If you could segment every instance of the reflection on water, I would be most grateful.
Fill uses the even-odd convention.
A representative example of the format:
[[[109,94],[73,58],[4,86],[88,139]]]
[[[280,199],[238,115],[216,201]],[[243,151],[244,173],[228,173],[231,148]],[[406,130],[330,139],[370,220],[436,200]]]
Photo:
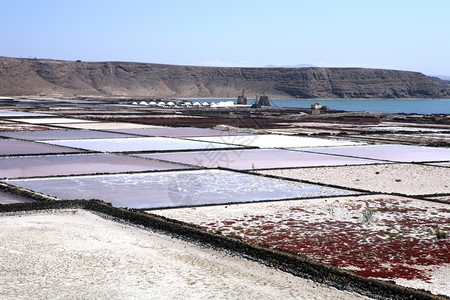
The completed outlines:
[[[23,177],[46,176],[84,174],[107,173],[136,172],[159,170],[188,169],[188,167],[173,163],[138,158],[120,155],[108,154],[84,154],[80,155],[68,155],[21,157],[0,157],[0,178],[12,178]]]
[[[150,158],[210,168],[215,168],[219,167],[240,170],[265,169],[274,168],[283,168],[319,166],[351,165],[380,163],[380,161],[366,159],[311,153],[278,149],[242,149],[238,150],[206,151],[187,152],[140,154],[135,156]]]
[[[339,146],[356,145],[361,143],[350,141],[326,139],[322,138],[309,137],[291,136],[271,134],[265,135],[239,136],[203,137],[196,137],[191,139],[201,141],[223,143],[246,146],[265,148],[289,148],[304,147]]]
[[[182,127],[165,127],[161,128],[146,128],[124,129],[119,129],[109,130],[115,132],[128,134],[132,134],[146,136],[152,136],[175,137],[191,137],[198,136],[196,137],[209,136],[216,136],[239,135],[251,135],[248,133],[241,133],[229,131],[219,130],[204,128]]]
[[[70,148],[51,145],[37,143],[25,141],[17,140],[0,140],[0,155],[7,155],[30,154],[58,153],[71,153],[84,152],[83,150],[79,150]]]
[[[319,153],[332,154],[366,158],[393,161],[404,162],[437,161],[450,161],[450,149],[444,148],[424,147],[420,146],[398,145],[367,145],[369,146],[343,147],[317,148],[303,149],[297,149]]]
[[[253,175],[217,170],[197,170],[191,171],[162,172],[118,175],[67,177],[19,180],[9,180],[5,182],[18,186],[63,199],[98,199],[109,202],[118,207],[141,208],[171,207],[175,206],[213,204],[236,202],[245,202],[299,198],[305,198],[322,196],[349,195],[354,193],[344,190],[308,184],[292,182]]]
[[[126,138],[104,139],[94,139],[80,140],[76,139],[72,140],[41,141],[43,142],[55,145],[71,147],[95,151],[106,152],[122,152],[145,151],[160,151],[183,150],[188,150],[224,148],[234,147],[233,146],[197,141],[183,140],[174,138],[156,137],[145,137],[141,138]]]
[[[101,131],[81,130],[47,130],[45,131],[31,131],[9,132],[0,132],[0,136],[19,139],[28,140],[49,140],[72,139],[85,139],[108,138],[121,138],[132,137],[124,134],[108,132]]]

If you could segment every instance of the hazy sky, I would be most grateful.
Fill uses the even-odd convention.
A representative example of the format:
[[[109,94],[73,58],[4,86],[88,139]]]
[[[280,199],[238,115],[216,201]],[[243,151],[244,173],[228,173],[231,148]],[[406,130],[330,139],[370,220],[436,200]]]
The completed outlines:
[[[149,0],[145,1],[131,0],[0,0],[0,56],[25,57],[93,61],[132,61],[173,64],[228,66],[251,66],[312,64],[317,66],[368,67],[419,71],[427,74],[450,75],[450,0],[254,0]]]

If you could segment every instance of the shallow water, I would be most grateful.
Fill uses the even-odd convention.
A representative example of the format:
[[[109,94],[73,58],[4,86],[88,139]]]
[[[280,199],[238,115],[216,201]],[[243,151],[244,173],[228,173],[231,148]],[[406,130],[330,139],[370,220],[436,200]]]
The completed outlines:
[[[127,152],[150,151],[161,151],[184,150],[190,150],[226,148],[231,148],[234,146],[220,144],[197,141],[185,140],[173,138],[157,137],[143,137],[141,138],[127,138],[105,139],[73,140],[65,140],[43,141],[43,142],[55,145],[72,147],[103,152]]]
[[[247,202],[324,196],[347,195],[355,194],[345,190],[268,178],[260,176],[217,170],[197,170],[191,171],[158,172],[141,174],[130,174],[49,178],[14,180],[5,180],[5,182],[41,193],[67,200],[74,199],[98,199],[112,203],[115,207],[148,208],[203,205],[236,202]]]
[[[156,128],[161,126],[146,125],[144,124],[129,123],[115,122],[97,122],[95,123],[63,123],[57,124],[58,126],[67,128],[80,129],[103,130],[119,129],[134,128]]]
[[[271,135],[261,135],[239,136],[202,137],[195,137],[190,139],[195,140],[220,143],[225,143],[235,145],[250,146],[264,148],[292,148],[301,147],[342,146],[359,144],[359,143],[348,141],[336,140],[319,138],[294,136],[278,135],[273,134]]]
[[[37,156],[29,157],[0,157],[0,178],[8,178],[46,176],[84,174],[107,173],[132,172],[160,170],[188,169],[189,167],[173,163],[112,154],[79,154],[77,155]]]
[[[70,123],[87,123],[96,122],[94,121],[80,119],[68,118],[56,117],[54,118],[30,118],[14,119],[10,119],[14,121],[29,123],[34,124],[49,124]]]
[[[172,128],[166,127],[168,128],[151,128],[129,129],[124,129],[110,130],[112,131],[122,133],[139,135],[146,136],[176,137],[192,137],[215,136],[241,135],[251,135],[249,134],[238,133],[227,131],[217,130],[204,128],[200,128],[180,127]]]
[[[84,130],[46,130],[44,131],[32,131],[10,132],[0,132],[0,136],[19,139],[28,140],[50,140],[73,139],[85,139],[108,138],[120,138],[133,137],[130,135],[116,133],[100,131]]]
[[[85,152],[82,150],[75,149],[64,147],[51,145],[31,142],[26,141],[14,140],[0,140],[0,155],[7,155],[30,154],[35,154],[58,153],[74,153]]]
[[[210,168],[215,168],[220,167],[241,170],[279,168],[322,166],[348,165],[380,163],[380,161],[347,157],[301,152],[276,149],[265,149],[245,150],[235,150],[198,152],[168,153],[146,154],[135,155],[140,157],[151,158],[192,165]]]
[[[368,145],[366,146],[331,147],[327,148],[312,148],[305,150],[317,153],[323,153],[365,158],[401,162],[412,162],[435,161],[450,161],[450,149],[446,148],[423,147],[419,146],[399,145]],[[306,149],[296,149],[303,151]]]
[[[357,111],[362,111],[378,113],[406,113],[429,114],[450,114],[450,99],[341,99],[337,100],[323,99],[279,99],[275,98],[270,100],[271,105],[274,107],[310,108],[312,104],[319,103],[325,105],[334,110]],[[236,98],[231,99],[202,99],[202,101],[214,102],[227,101],[234,101],[236,104]],[[252,104],[256,101],[253,99],[248,99],[248,104]]]
[[[43,116],[48,117],[53,116],[55,115],[48,114],[34,113],[17,111],[5,110],[0,110],[0,117],[39,117]]]

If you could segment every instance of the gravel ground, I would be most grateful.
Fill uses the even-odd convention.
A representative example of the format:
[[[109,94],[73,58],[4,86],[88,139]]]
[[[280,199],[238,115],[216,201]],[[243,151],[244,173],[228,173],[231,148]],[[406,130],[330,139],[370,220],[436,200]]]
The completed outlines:
[[[446,167],[450,167],[450,162],[437,162],[433,163],[428,163],[431,165]]]
[[[306,168],[261,171],[256,171],[257,173],[278,176],[286,178],[305,180],[314,182],[366,190],[374,192],[397,193],[408,195],[421,195],[441,193],[450,193],[450,168],[445,168],[425,165],[407,164],[383,164],[379,165],[373,165],[334,167]]]
[[[0,299],[93,299],[97,298],[120,299],[213,299],[221,298],[238,299],[246,298],[263,299],[364,299],[358,295],[342,291],[288,274],[239,257],[233,256],[159,234],[105,219],[84,210],[57,210],[52,212],[6,216],[0,216],[0,279]]]
[[[447,232],[449,228],[450,211],[447,204],[437,203],[387,195],[372,195],[356,197],[279,201],[262,203],[253,203],[203,207],[153,210],[147,212],[201,226],[212,233],[219,230],[225,235],[238,236],[248,243],[261,243],[271,247],[289,250],[318,261],[336,264],[345,269],[353,270],[365,277],[394,280],[399,285],[428,290],[435,294],[442,294],[450,296],[450,288],[448,281],[450,270],[449,258],[444,254],[448,250],[449,240],[436,240],[435,227]],[[414,240],[420,241],[417,245],[410,242]]]

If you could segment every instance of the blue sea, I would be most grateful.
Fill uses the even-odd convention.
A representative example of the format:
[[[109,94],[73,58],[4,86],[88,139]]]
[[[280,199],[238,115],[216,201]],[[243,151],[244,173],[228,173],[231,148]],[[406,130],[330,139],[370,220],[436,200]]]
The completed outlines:
[[[340,100],[318,99],[270,99],[271,106],[279,107],[310,108],[311,104],[318,103],[328,106],[330,109],[350,111],[363,111],[368,112],[381,113],[432,114],[450,114],[450,99],[348,99]],[[202,99],[202,101],[217,102],[234,100],[235,104],[237,99]],[[253,104],[255,99],[248,100],[248,104]]]

